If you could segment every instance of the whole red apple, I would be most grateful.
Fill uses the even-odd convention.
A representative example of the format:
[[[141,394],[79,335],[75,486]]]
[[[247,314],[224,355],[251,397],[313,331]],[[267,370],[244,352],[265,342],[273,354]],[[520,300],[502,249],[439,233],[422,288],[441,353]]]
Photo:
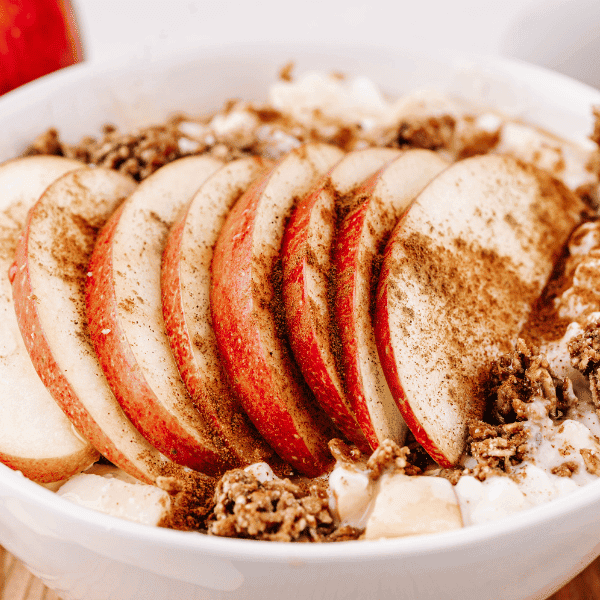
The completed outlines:
[[[23,84],[64,67],[74,64],[82,59],[82,51],[73,10],[68,0],[0,0],[0,95]]]

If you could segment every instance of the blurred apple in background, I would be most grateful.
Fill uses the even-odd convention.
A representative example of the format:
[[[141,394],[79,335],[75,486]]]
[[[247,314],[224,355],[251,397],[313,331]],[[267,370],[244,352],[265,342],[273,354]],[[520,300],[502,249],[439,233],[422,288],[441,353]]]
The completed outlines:
[[[82,60],[82,50],[75,18],[72,8],[68,0],[0,0],[0,95],[32,80]]]

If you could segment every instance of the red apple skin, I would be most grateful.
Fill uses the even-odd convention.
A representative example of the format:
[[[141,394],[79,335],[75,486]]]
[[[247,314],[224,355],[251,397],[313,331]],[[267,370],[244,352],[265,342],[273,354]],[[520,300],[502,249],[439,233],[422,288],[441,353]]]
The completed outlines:
[[[83,54],[73,10],[68,0],[0,0],[0,80],[0,95],[8,91],[37,78],[81,61]]]
[[[208,447],[200,447],[168,412],[164,410],[147,383],[121,329],[114,308],[117,304],[114,286],[112,284],[112,242],[123,208],[123,204],[111,217],[100,232],[89,266],[89,272],[86,287],[86,307],[88,315],[94,315],[94,319],[88,319],[91,338],[99,360],[110,387],[127,415],[149,442],[173,461],[211,476],[217,475],[232,466],[220,452]],[[127,378],[122,377],[123,373],[127,373]],[[124,379],[129,385],[124,385]]]
[[[54,459],[50,458],[42,459],[24,459],[23,457],[11,455],[6,453],[0,453],[0,462],[5,465],[14,470],[19,471],[28,478],[39,483],[52,483],[66,479],[81,472],[82,471],[81,464],[92,465],[98,458],[98,453],[91,447],[87,447],[77,454],[72,455],[71,459],[68,463],[63,459],[58,458]]]
[[[100,453],[138,479],[151,483],[146,475],[135,467],[123,453],[119,451],[91,417],[80,401],[70,384],[60,370],[54,358],[52,349],[41,326],[39,317],[28,271],[27,246],[30,220],[28,219],[16,249],[15,264],[11,271],[14,276],[12,283],[15,302],[15,309],[20,328],[23,334],[23,339],[37,373],[58,404],[78,430],[89,440]]]
[[[419,421],[412,410],[410,403],[406,401],[406,396],[401,383],[393,351],[389,326],[390,318],[388,311],[388,284],[390,272],[390,262],[386,259],[392,244],[389,244],[384,256],[377,292],[375,307],[375,324],[376,342],[380,360],[390,389],[408,427],[414,436],[433,460],[437,462],[442,468],[450,468],[454,466],[443,453],[439,451],[436,445],[430,438],[426,430]]]
[[[290,334],[290,343],[295,356],[301,357],[304,377],[323,408],[342,433],[362,451],[371,454],[371,448],[351,408],[347,404],[346,398],[341,395],[328,373],[318,345],[309,306],[309,300],[305,278],[305,264],[308,259],[305,250],[308,244],[309,224],[312,212],[322,189],[318,187],[314,192],[298,204],[286,228],[282,248],[282,255],[284,259],[284,282],[283,286],[286,308],[287,329],[295,334]]]
[[[282,472],[281,460],[260,436],[244,412],[229,385],[220,365],[209,381],[205,381],[206,376],[198,367],[184,308],[180,262],[183,238],[189,211],[188,207],[170,229],[164,251],[161,274],[163,311],[166,331],[183,380],[199,411],[207,421],[211,422],[224,443],[240,464],[264,461],[272,465],[278,472]],[[254,168],[257,174],[264,174],[266,170],[266,162],[256,159]]]
[[[357,338],[352,334],[353,330],[349,325],[353,323],[357,302],[353,277],[359,249],[360,233],[363,226],[366,203],[345,217],[338,230],[334,262],[337,275],[335,317],[339,327],[342,344],[342,360],[344,368],[345,384],[352,402],[352,407],[361,426],[363,432],[372,450],[378,447],[379,441],[371,421],[363,391],[360,375],[355,360],[358,354],[358,345]],[[368,186],[373,184],[366,184],[364,193],[368,193]]]
[[[260,292],[253,281],[253,263],[252,248],[257,208],[263,191],[269,183],[269,175],[252,186],[238,201],[230,213],[216,245],[212,263],[213,277],[211,300],[214,328],[225,369],[246,412],[264,438],[286,462],[305,475],[318,477],[330,467],[332,460],[327,448],[328,440],[339,435],[323,411],[318,408],[292,357],[286,341],[274,348],[264,345],[257,316],[260,312]],[[276,329],[274,337],[283,340],[285,325],[282,320],[269,325]],[[274,353],[281,359],[279,371],[274,372],[269,362]]]

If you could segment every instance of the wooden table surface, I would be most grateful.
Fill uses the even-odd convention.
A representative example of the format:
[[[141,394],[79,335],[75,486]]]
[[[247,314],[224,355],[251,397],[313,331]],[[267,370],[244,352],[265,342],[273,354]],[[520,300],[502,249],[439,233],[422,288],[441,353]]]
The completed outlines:
[[[2,569],[3,576],[0,582],[0,600],[60,600],[58,595],[44,586],[39,580],[29,573],[23,564],[0,546],[0,565]],[[600,600],[600,557],[585,570],[559,591],[548,600]]]

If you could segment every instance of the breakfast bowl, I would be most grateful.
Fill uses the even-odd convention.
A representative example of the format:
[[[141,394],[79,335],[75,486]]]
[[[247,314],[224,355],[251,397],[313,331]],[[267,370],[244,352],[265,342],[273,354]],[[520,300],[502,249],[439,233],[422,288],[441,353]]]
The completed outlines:
[[[552,501],[494,521],[438,534],[323,544],[270,542],[219,537],[142,525],[75,505],[3,465],[0,469],[0,544],[24,562],[31,572],[63,598],[87,600],[288,598],[293,599],[391,598],[513,600],[548,597],[600,555],[600,480]],[[110,122],[124,130],[161,121],[176,110],[198,115],[219,109],[231,97],[260,101],[285,64],[292,60],[298,72],[317,70],[367,76],[392,97],[417,89],[433,90],[492,108],[574,142],[586,144],[593,127],[592,106],[600,104],[600,92],[560,75],[516,61],[448,54],[428,57],[397,49],[257,44],[199,48],[186,54],[165,56],[145,63],[81,64],[30,84],[0,99],[0,160],[20,155],[36,136],[54,126],[66,141],[74,143]]]

